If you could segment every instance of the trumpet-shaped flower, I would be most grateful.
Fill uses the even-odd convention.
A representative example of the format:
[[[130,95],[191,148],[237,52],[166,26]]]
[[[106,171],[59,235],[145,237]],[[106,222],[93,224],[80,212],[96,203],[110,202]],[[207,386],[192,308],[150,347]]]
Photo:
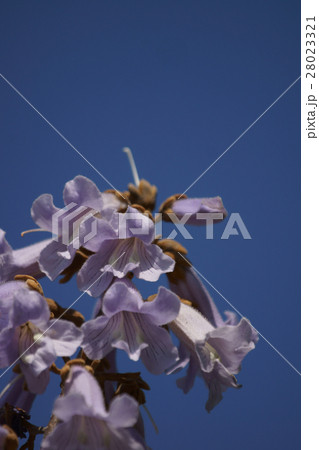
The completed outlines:
[[[31,290],[21,281],[11,281],[0,286],[0,367],[5,367],[18,362],[26,380],[29,391],[39,394],[44,391],[49,381],[49,368],[58,356],[71,356],[82,342],[82,332],[73,323],[63,320],[50,320],[50,312],[46,300],[38,292]]]
[[[14,250],[12,248],[5,238],[5,232],[0,228],[0,283],[4,283],[13,279],[15,275],[20,274],[30,275],[37,279],[41,278],[45,275],[41,270],[38,263],[40,252],[51,242],[51,238],[28,246],[20,249]]]
[[[115,213],[112,218],[112,226],[116,233],[118,238],[115,240],[109,231],[110,223],[105,220],[100,219],[96,219],[97,225],[97,233],[87,244],[87,248],[96,253],[89,258],[84,264],[78,274],[78,287],[82,290],[87,290],[92,295],[96,297],[102,294],[110,284],[114,277],[123,278],[129,271],[133,272],[136,277],[149,281],[157,281],[161,274],[171,272],[174,268],[174,260],[167,255],[156,245],[151,243],[154,239],[154,223],[147,217],[134,208],[129,207],[125,214]],[[86,223],[82,225],[82,233],[85,234]]]
[[[64,396],[57,399],[54,405],[53,413],[60,421],[52,432],[43,440],[41,449],[62,450],[115,450],[119,449],[136,450],[142,450],[146,447],[136,440],[135,440],[129,429],[136,423],[138,416],[138,403],[127,394],[119,395],[112,400],[108,411],[106,411],[102,392],[99,385],[93,376],[83,366],[73,365],[64,386]]]
[[[140,294],[131,282],[125,279],[115,281],[102,297],[102,315],[85,323],[82,327],[84,333],[83,348],[90,359],[100,359],[107,355],[114,347],[125,351],[131,359],[135,361],[141,358],[147,369],[152,373],[157,374],[161,373],[175,362],[178,356],[177,348],[173,345],[169,333],[160,326],[171,322],[177,316],[180,306],[180,301],[175,294],[163,287],[159,288],[158,294],[152,302],[144,302]]]
[[[208,223],[213,221],[216,223],[222,221],[226,217],[227,213],[226,209],[224,207],[221,197],[217,196],[218,197],[206,198],[189,198],[177,200],[173,203],[172,208],[173,213],[179,218],[181,218],[186,214],[191,214],[187,222],[188,224],[197,225],[201,225],[205,224],[204,217],[199,214],[211,214],[211,220],[207,215]]]
[[[107,208],[109,198],[102,194],[91,180],[83,176],[77,176],[66,184],[63,193],[64,202],[66,206],[62,209],[57,208],[53,203],[53,198],[51,194],[43,194],[34,201],[31,210],[31,214],[34,221],[41,229],[51,232],[57,236],[41,251],[39,260],[40,266],[43,272],[53,281],[64,269],[70,265],[75,255],[77,249],[92,235],[94,235],[94,230],[90,229],[90,234],[83,236],[79,232],[81,223],[87,221],[92,222],[92,215]],[[110,208],[113,204],[111,201]]]
[[[186,196],[174,195],[165,201],[160,208],[160,212],[164,214],[163,219],[167,221],[174,221],[175,217],[179,220],[186,216],[187,218],[186,222],[190,225],[204,225],[208,223],[217,223],[223,220],[227,216],[227,212],[223,204],[221,197],[201,198],[185,198]]]
[[[190,362],[189,366],[187,376],[178,381],[178,386],[184,390],[184,392],[188,392],[193,385],[196,375],[201,375],[204,379],[209,388],[210,393],[206,408],[210,411],[222,398],[222,393],[229,387],[239,387],[234,375],[240,371],[242,361],[248,352],[255,348],[255,344],[258,339],[256,332],[247,319],[243,318],[237,325],[226,325],[216,328],[200,313],[192,307],[182,303],[179,314],[175,320],[169,325],[172,330],[180,340],[184,348],[184,360],[180,360],[173,369],[179,369],[185,366],[185,360]]]

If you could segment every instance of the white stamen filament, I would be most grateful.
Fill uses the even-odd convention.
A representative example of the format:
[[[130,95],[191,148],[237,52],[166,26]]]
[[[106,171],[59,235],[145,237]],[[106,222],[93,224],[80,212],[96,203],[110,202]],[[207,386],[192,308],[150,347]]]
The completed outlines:
[[[132,171],[134,182],[136,186],[139,186],[140,180],[138,174],[133,156],[130,148],[126,147],[124,147],[123,150],[127,155],[129,160],[130,166]]]

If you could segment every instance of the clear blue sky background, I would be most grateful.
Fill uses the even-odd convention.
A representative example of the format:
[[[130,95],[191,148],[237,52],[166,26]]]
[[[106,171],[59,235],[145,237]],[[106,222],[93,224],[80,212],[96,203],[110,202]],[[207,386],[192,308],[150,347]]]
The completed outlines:
[[[1,1],[0,22],[1,71],[55,127],[119,189],[124,189],[132,177],[122,146],[130,146],[133,150],[140,175],[159,187],[159,203],[171,194],[184,191],[300,74],[299,47],[299,2],[294,0],[211,1],[83,1],[27,2]],[[299,370],[300,366],[300,280],[299,255],[300,161],[299,157],[300,87],[299,81],[187,194],[194,197],[221,195],[228,211],[240,213],[252,237],[250,241],[234,236],[227,241],[219,240],[225,225],[215,225],[215,240],[206,242],[204,229],[195,229],[193,241],[183,241],[196,268]],[[147,404],[161,432],[157,436],[146,417],[147,442],[154,450],[193,449],[290,450],[299,449],[300,376],[261,338],[255,350],[249,354],[238,377],[242,390],[228,390],[222,403],[208,415],[204,408],[207,392],[200,379],[187,396],[175,387],[175,377],[154,377],[141,370],[153,389],[147,395]],[[20,231],[34,227],[29,212],[33,200],[42,193],[51,192],[60,207],[63,184],[79,173],[89,177],[102,189],[110,187],[0,78],[1,150],[1,227],[6,230],[9,242],[16,247],[34,242],[40,235],[20,236]],[[49,394],[38,398],[31,418],[34,423],[45,426],[54,397],[58,392],[58,379],[53,377]],[[67,306],[79,295],[74,282],[66,286],[44,282],[46,294]],[[88,318],[94,302],[88,296],[83,296],[77,306]],[[230,309],[224,300],[209,287],[219,310]],[[128,370],[139,370],[141,365],[120,363]]]

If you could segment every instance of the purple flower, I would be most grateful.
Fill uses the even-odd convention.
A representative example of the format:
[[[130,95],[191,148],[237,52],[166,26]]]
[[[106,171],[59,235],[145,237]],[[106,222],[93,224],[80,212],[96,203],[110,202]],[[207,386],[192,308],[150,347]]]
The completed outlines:
[[[64,396],[57,399],[54,405],[53,413],[60,421],[52,432],[43,440],[41,448],[53,450],[102,450],[106,449],[113,450],[121,449],[132,450],[142,450],[146,447],[134,439],[129,429],[137,422],[139,409],[136,401],[127,394],[119,395],[112,400],[108,411],[106,411],[102,392],[95,378],[82,366],[73,365],[65,383]]]
[[[224,325],[225,323],[207,290],[192,267],[188,264],[185,258],[181,257],[176,264],[176,271],[168,275],[170,289],[180,297],[189,301],[203,314],[214,327],[219,327]],[[226,312],[228,316],[228,321],[232,319],[234,313]]]
[[[70,265],[78,248],[85,243],[86,239],[89,239],[90,234],[83,236],[79,232],[81,223],[85,221],[92,223],[92,215],[107,208],[109,198],[102,194],[91,180],[83,176],[77,176],[66,184],[63,193],[64,202],[66,206],[62,209],[57,208],[53,203],[53,198],[51,194],[43,194],[34,201],[31,210],[32,217],[36,224],[42,229],[57,235],[41,252],[39,262],[42,270],[52,281],[66,268]],[[111,201],[109,205],[111,208],[113,204]],[[95,230],[90,230],[93,235]]]
[[[20,374],[13,373],[13,376],[11,380],[8,384],[6,393],[0,398],[0,411],[6,403],[19,408],[23,409],[26,413],[30,412],[33,403],[36,397],[37,396],[24,388],[25,383],[25,379],[22,373]]]
[[[225,325],[217,328],[211,325],[200,313],[190,306],[186,305],[182,303],[178,317],[169,325],[172,330],[180,340],[183,346],[183,358],[169,371],[171,372],[184,367],[189,360],[189,367],[186,377],[179,380],[177,384],[185,393],[190,390],[194,382],[196,375],[201,375],[204,379],[209,389],[209,398],[206,404],[206,409],[209,411],[221,401],[222,397],[222,393],[229,387],[240,387],[237,383],[234,375],[240,371],[242,361],[248,352],[255,348],[258,337],[256,332],[247,319],[243,318],[237,325]]]
[[[227,216],[227,212],[223,204],[221,197],[201,198],[182,198],[178,199],[179,195],[175,195],[164,202],[159,211],[164,213],[164,220],[173,221],[175,215],[179,220],[188,215],[187,224],[194,225],[203,225],[207,223],[217,223],[223,220]]]
[[[39,394],[44,391],[49,381],[49,368],[58,356],[71,356],[82,342],[82,332],[73,323],[63,320],[50,320],[50,312],[46,300],[38,292],[31,290],[21,281],[11,281],[0,286],[0,367],[5,367],[15,363],[18,357],[21,370],[25,377],[29,390],[33,393]]]
[[[171,340],[169,333],[160,326],[170,322],[176,318],[180,307],[180,301],[176,295],[163,287],[159,288],[158,294],[152,302],[144,302],[140,294],[131,282],[126,280],[115,281],[102,297],[102,315],[85,323],[82,327],[84,334],[83,348],[88,357],[92,359],[100,359],[107,355],[114,347],[125,351],[131,359],[135,361],[141,358],[146,367],[151,373],[160,374],[177,360],[178,353]]]
[[[129,207],[125,214],[115,213],[109,221],[101,219],[96,219],[97,227],[97,234],[85,245],[88,249],[96,253],[88,258],[80,270],[78,276],[78,286],[80,290],[87,290],[91,295],[96,297],[100,295],[108,288],[114,277],[123,278],[129,271],[133,272],[136,277],[149,281],[157,281],[161,274],[171,272],[174,268],[174,260],[167,255],[156,245],[151,243],[154,239],[154,223],[146,216],[133,208]],[[110,231],[110,225],[119,238],[115,239]],[[85,222],[81,228],[83,235],[86,226]]]
[[[12,280],[16,274],[21,274],[30,275],[37,279],[38,279],[44,276],[43,272],[40,269],[38,261],[40,253],[51,241],[51,238],[14,251],[5,238],[5,232],[0,228],[0,283]]]

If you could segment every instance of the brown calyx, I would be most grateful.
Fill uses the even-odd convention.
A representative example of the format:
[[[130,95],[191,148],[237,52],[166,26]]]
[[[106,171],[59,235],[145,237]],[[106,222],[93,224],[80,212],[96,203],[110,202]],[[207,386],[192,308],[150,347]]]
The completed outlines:
[[[5,438],[4,445],[4,450],[14,450],[18,449],[19,441],[17,436],[15,432],[7,425],[2,425],[2,429],[3,428],[8,431],[8,433]]]
[[[131,183],[128,186],[128,191],[124,192],[124,196],[128,198],[131,204],[137,204],[144,207],[147,210],[152,211],[155,207],[156,202],[157,190],[156,186],[151,185],[147,180],[141,179],[138,187]]]
[[[185,272],[186,268],[193,266],[190,262],[185,256],[187,253],[187,251],[181,244],[174,240],[166,239],[158,240],[157,244],[163,251],[167,255],[174,259],[175,263],[174,271],[166,274],[170,282],[176,284],[179,280],[183,280],[185,277]]]
[[[185,255],[188,253],[185,247],[184,247],[178,242],[174,240],[168,239],[161,239],[156,242],[157,245],[162,249],[164,253],[168,253],[166,252],[172,253],[178,255],[178,253]]]
[[[40,294],[43,295],[43,290],[39,282],[33,277],[29,275],[23,275],[17,274],[19,275],[15,275],[14,280],[19,281],[24,281],[31,290],[35,290],[36,291]]]
[[[149,386],[141,377],[139,372],[135,373],[131,373],[117,374],[119,375],[117,388],[114,395],[119,395],[124,393],[128,394],[137,400],[137,402],[141,405],[146,403],[145,392],[144,394],[143,390],[150,390]]]
[[[92,367],[88,365],[86,365],[86,363],[83,359],[79,358],[71,360],[70,360],[67,362],[66,363],[60,371],[61,381],[62,379],[61,385],[63,386],[65,381],[68,376],[72,366],[74,365],[78,365],[84,367],[89,373],[94,374],[94,371]]]
[[[159,209],[159,213],[162,214],[162,220],[167,221],[171,221],[170,217],[167,215],[174,212],[173,211],[172,207],[175,201],[179,200],[180,199],[185,199],[188,197],[184,194],[174,194],[165,200],[161,205]]]
[[[88,250],[83,247],[80,247],[80,249],[76,251],[75,257],[74,258],[71,264],[65,269],[61,273],[61,275],[65,275],[59,281],[59,283],[63,284],[69,281],[81,268],[84,263],[85,263],[89,256],[93,255],[95,253]]]
[[[78,311],[74,309],[72,309],[64,308],[57,303],[57,302],[52,299],[48,298],[46,298],[46,300],[53,318],[57,319],[61,317],[65,320],[67,320],[74,323],[77,327],[81,326],[85,320],[84,316]]]

